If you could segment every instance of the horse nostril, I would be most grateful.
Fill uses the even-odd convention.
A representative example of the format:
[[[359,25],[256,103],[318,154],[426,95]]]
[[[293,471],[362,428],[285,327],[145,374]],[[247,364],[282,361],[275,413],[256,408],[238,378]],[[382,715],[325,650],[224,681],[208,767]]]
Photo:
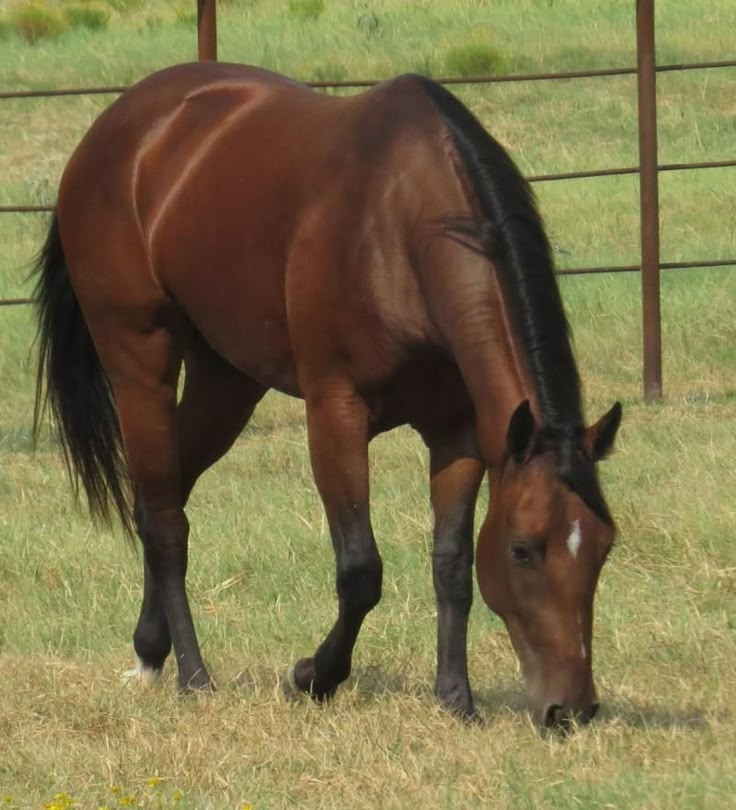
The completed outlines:
[[[548,729],[557,729],[563,732],[568,732],[577,724],[580,726],[586,726],[595,716],[599,709],[599,703],[595,702],[590,706],[589,710],[577,711],[559,704],[552,704],[548,706],[544,714],[544,727]]]
[[[544,726],[547,728],[551,728],[559,725],[562,719],[564,712],[564,707],[558,704],[552,704],[546,708],[544,716]]]
[[[582,726],[586,726],[591,722],[598,712],[600,705],[597,701],[590,705],[590,708],[586,711],[579,712],[576,717],[577,722]]]

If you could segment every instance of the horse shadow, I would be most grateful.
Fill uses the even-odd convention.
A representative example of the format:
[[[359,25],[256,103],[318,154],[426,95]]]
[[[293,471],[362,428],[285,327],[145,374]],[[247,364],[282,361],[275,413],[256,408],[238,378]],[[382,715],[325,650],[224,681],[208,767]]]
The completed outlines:
[[[602,700],[600,718],[595,721],[609,724],[622,723],[630,728],[642,731],[659,730],[669,730],[711,732],[710,718],[712,714],[699,706],[679,707],[669,707],[664,703],[640,702],[614,696]],[[729,712],[718,712],[716,719],[728,721],[731,717]]]
[[[669,707],[664,703],[642,702],[614,695],[602,697],[600,712],[593,724],[594,729],[609,725],[623,725],[636,731],[673,730],[685,732],[710,732],[713,715],[700,706],[683,707]],[[393,697],[411,698],[430,706],[435,700],[432,678],[420,678],[404,669],[394,669],[371,665],[355,668],[350,678],[341,688],[339,696],[349,692],[349,699],[361,703],[370,703]],[[521,682],[507,682],[495,686],[475,687],[473,691],[481,725],[488,726],[503,716],[513,715],[523,722],[530,722],[527,700]],[[284,691],[286,671],[281,672],[266,668],[241,670],[230,682],[229,688],[249,693]],[[720,712],[714,720],[732,720],[730,712]]]

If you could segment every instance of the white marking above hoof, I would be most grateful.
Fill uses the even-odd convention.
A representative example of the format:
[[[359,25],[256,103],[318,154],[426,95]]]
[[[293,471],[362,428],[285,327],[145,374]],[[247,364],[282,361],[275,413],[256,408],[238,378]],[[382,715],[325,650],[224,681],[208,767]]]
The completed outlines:
[[[137,655],[136,658],[136,667],[125,670],[121,674],[121,679],[124,684],[138,683],[147,688],[155,687],[160,681],[162,673],[162,669],[158,669],[145,665]]]
[[[302,696],[302,692],[297,686],[295,678],[295,665],[292,665],[288,670],[282,682],[282,690],[287,699],[296,699]]]

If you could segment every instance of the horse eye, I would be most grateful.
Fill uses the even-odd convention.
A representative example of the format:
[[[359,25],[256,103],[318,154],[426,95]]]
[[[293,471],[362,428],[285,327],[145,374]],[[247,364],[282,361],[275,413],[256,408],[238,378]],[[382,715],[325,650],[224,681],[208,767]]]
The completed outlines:
[[[540,562],[543,555],[543,547],[541,543],[536,541],[523,540],[513,542],[510,549],[510,554],[513,561],[517,565],[529,567],[533,566]]]

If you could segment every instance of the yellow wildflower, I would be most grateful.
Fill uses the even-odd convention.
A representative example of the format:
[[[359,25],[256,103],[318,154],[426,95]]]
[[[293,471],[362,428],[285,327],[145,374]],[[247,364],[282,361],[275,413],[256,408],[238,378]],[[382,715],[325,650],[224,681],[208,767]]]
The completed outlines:
[[[183,799],[184,795],[180,790],[176,790],[172,795],[172,800],[175,802],[179,802]]]
[[[52,802],[45,804],[45,810],[67,810],[74,807],[76,803],[72,797],[62,792],[54,795]]]
[[[147,783],[148,787],[154,788],[158,786],[161,782],[160,778],[154,775],[148,778]]]

